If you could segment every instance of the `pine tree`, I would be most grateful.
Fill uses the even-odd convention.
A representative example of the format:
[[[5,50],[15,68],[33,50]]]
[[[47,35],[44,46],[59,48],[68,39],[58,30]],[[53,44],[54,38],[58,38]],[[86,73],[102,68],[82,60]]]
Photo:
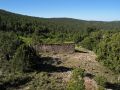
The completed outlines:
[[[34,49],[33,49],[30,47],[24,44],[22,45],[18,48],[12,61],[12,65],[11,63],[12,67],[12,71],[17,72],[25,72],[31,70],[32,70],[33,65],[34,67],[34,61],[35,63],[34,58],[36,55]]]

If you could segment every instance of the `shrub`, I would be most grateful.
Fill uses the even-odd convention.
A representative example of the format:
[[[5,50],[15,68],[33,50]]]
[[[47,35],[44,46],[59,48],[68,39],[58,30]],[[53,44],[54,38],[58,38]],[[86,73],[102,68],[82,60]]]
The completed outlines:
[[[73,69],[72,77],[70,81],[68,83],[67,90],[85,90],[84,82],[83,78],[84,74],[84,70],[83,70],[79,68],[74,70]]]
[[[101,87],[105,87],[105,82],[106,84],[107,80],[105,77],[101,76],[96,76],[95,79],[98,85],[103,86]]]
[[[22,42],[15,33],[11,32],[4,32],[0,31],[0,68],[1,72],[5,73],[9,72],[10,68],[10,61],[13,57],[15,53],[17,48],[22,44]]]
[[[32,66],[34,66],[35,62],[35,59],[34,61],[36,54],[36,53],[33,48],[30,47],[24,44],[20,46],[17,50],[11,64],[12,68],[12,71],[17,72],[15,71],[22,72],[23,72],[31,70]]]

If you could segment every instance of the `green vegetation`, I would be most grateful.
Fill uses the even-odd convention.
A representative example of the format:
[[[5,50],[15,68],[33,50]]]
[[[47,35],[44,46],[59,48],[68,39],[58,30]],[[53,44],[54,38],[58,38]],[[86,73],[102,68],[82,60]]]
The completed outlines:
[[[12,74],[8,73],[10,74],[0,76],[0,89],[3,90],[16,90],[18,86],[23,85],[30,81],[31,81],[32,77],[26,74],[19,74],[21,73],[17,74],[19,73],[15,74]],[[13,89],[13,87],[14,87],[14,88]]]
[[[88,49],[94,51],[97,55],[98,56],[97,60],[117,74],[120,74],[120,22],[105,22],[89,21],[79,20],[67,18],[52,18],[50,19],[33,17],[16,14],[12,13],[2,10],[0,10],[0,71],[2,75],[0,75],[0,87],[3,86],[8,86],[6,88],[15,84],[10,84],[12,83],[18,83],[17,80],[19,81],[24,80],[28,76],[29,76],[27,73],[31,73],[26,71],[35,71],[33,69],[39,68],[38,66],[44,66],[43,62],[37,52],[33,50],[32,45],[33,45],[41,43],[58,43],[71,42],[75,42],[77,47],[76,46],[77,49],[80,45]],[[68,90],[84,90],[83,79],[83,72],[81,69],[77,69],[73,71],[73,76],[69,83],[68,88]],[[52,83],[50,78],[48,82],[47,79],[48,77],[45,75],[45,84],[43,84],[42,75],[35,80],[39,82],[33,82],[31,83],[35,86],[31,86],[36,89],[37,88],[41,88],[37,85],[43,86],[46,85],[50,82],[49,90],[55,87],[55,83],[53,85],[54,79]],[[13,73],[17,73],[15,77],[19,74],[20,74],[19,78],[14,78],[16,79],[10,80],[13,78],[7,78],[9,74],[13,76]],[[101,77],[96,79],[102,87],[104,85],[104,81]],[[38,75],[40,74],[42,70],[40,69]],[[22,77],[22,75],[28,75],[23,78]],[[3,75],[4,77],[2,80]]]
[[[83,79],[84,75],[84,70],[82,69],[78,68],[74,70],[73,70],[71,79],[68,83],[67,90],[85,90],[84,81]]]
[[[65,87],[58,85],[60,84],[56,81],[58,80],[53,77],[50,77],[48,73],[44,72],[40,72],[42,73],[34,73],[31,75],[35,78],[29,83],[28,87],[29,86],[31,90],[65,90]]]
[[[17,49],[15,54],[13,60],[11,60],[11,67],[13,72],[23,72],[31,70],[35,63],[35,61],[38,61],[34,59],[38,59],[36,58],[36,54],[35,50],[28,46],[24,44],[22,45]]]
[[[104,63],[104,65],[105,65],[111,69],[112,70],[116,72],[116,73],[120,73],[120,46],[119,48],[120,44],[120,33],[114,33],[116,34],[112,34],[110,37],[106,37],[103,41],[101,41],[97,47],[99,48],[95,51],[98,53],[98,60]]]
[[[107,80],[104,76],[96,76],[95,79],[98,84],[99,85],[103,87],[105,87],[105,82],[106,84]]]
[[[87,37],[80,43],[83,47],[87,47],[86,48],[94,51],[98,56],[98,61],[102,62],[104,65],[108,67],[115,72],[119,74],[120,72],[120,46],[119,48],[120,42],[120,32],[118,31],[119,32],[105,31],[96,31],[98,32],[94,32],[90,34],[91,35]]]
[[[10,71],[10,69],[11,63],[10,65],[11,60],[11,58],[12,60],[17,49],[22,43],[22,41],[18,38],[16,34],[12,32],[0,32],[0,67],[1,73],[3,71],[5,73]]]
[[[26,44],[28,45],[32,44],[33,41],[32,38],[28,37],[24,37],[20,36],[19,38]]]

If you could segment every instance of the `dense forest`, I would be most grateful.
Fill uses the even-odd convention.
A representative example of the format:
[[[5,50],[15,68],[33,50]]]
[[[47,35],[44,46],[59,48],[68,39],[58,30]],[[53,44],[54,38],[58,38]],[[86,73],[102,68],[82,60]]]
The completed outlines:
[[[84,47],[95,52],[98,56],[97,60],[104,65],[110,69],[115,73],[119,74],[120,72],[120,22],[118,21],[109,22],[95,21],[90,21],[80,20],[69,18],[42,18],[29,16],[17,14],[2,10],[0,10],[0,70],[5,74],[10,73],[23,72],[27,72],[35,69],[38,62],[33,59],[38,59],[40,58],[31,46],[35,44],[42,43],[60,43],[71,42],[75,42],[76,45],[79,45]]]

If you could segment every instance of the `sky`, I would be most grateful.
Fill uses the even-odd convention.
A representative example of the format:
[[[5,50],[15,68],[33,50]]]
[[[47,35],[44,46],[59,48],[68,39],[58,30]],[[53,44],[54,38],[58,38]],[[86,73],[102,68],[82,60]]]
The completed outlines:
[[[111,21],[120,20],[120,0],[0,0],[0,9],[2,9],[13,12],[21,14],[33,16],[40,17],[50,18],[65,17],[78,19],[87,20],[107,21]]]

